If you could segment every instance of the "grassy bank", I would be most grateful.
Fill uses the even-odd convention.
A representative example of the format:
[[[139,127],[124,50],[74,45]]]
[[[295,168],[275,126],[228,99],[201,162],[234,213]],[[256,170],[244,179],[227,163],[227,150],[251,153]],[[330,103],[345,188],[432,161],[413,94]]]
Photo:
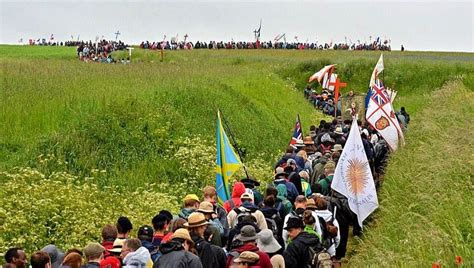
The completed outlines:
[[[421,96],[426,104],[418,113],[413,114],[411,124],[406,136],[407,145],[396,153],[392,158],[379,196],[380,206],[373,223],[367,229],[363,240],[359,240],[352,257],[349,262],[352,267],[374,266],[389,267],[426,267],[437,261],[444,267],[455,266],[455,256],[462,256],[465,267],[474,266],[474,241],[472,235],[474,233],[473,186],[473,154],[471,149],[474,142],[474,131],[469,126],[473,125],[474,103],[474,95],[472,89],[468,89],[459,81],[446,83],[441,89]]]
[[[216,109],[222,110],[245,154],[245,160],[255,178],[265,181],[271,178],[271,164],[288,143],[296,115],[300,114],[304,131],[324,117],[302,98],[302,90],[310,74],[329,63],[337,63],[339,76],[350,85],[343,93],[350,89],[364,95],[372,69],[380,54],[376,52],[322,51],[276,51],[272,50],[224,51],[197,50],[165,52],[165,62],[159,62],[159,52],[135,49],[131,65],[87,63],[75,59],[75,48],[0,46],[1,79],[0,118],[0,235],[0,252],[13,245],[24,246],[30,252],[52,242],[64,248],[84,245],[86,241],[98,239],[100,225],[112,222],[119,214],[134,215],[135,224],[149,223],[150,217],[164,207],[176,212],[181,197],[214,182],[214,141]],[[376,260],[386,252],[394,260],[401,256],[407,258],[406,263],[430,263],[436,252],[445,252],[447,261],[460,248],[472,248],[472,239],[463,235],[473,227],[461,221],[452,251],[437,243],[437,236],[422,236],[413,245],[420,251],[411,255],[397,232],[379,224],[406,224],[403,218],[393,216],[387,210],[413,209],[412,214],[436,210],[422,206],[407,196],[431,201],[433,190],[419,176],[431,170],[430,160],[439,165],[431,179],[442,185],[446,175],[470,176],[443,186],[449,194],[458,191],[457,184],[471,179],[472,170],[458,167],[458,155],[463,159],[473,155],[451,152],[446,157],[449,161],[441,161],[434,148],[444,148],[441,126],[468,127],[470,118],[462,115],[459,109],[466,109],[465,114],[472,114],[472,91],[474,87],[474,55],[466,53],[409,53],[392,52],[385,54],[385,84],[399,90],[394,107],[405,106],[413,118],[407,137],[407,146],[394,155],[380,199],[383,204],[374,221],[375,227],[355,250],[354,263],[362,267],[366,261]],[[469,109],[457,104],[452,98],[433,91],[452,79],[458,81],[450,91],[456,100],[471,100]],[[443,235],[445,227],[440,221],[429,232]],[[467,208],[460,202],[448,202],[457,211]],[[415,184],[409,189],[397,182],[408,179]],[[446,213],[450,221],[456,214],[442,210],[434,214]],[[428,248],[433,239],[434,246],[423,255],[423,245]],[[464,123],[458,125],[452,121],[459,118]],[[372,250],[364,251],[365,245],[372,245]],[[376,242],[381,236],[387,245]],[[37,230],[37,236],[30,236],[31,230]],[[21,217],[11,216],[16,209]],[[460,249],[460,256],[470,256]],[[451,195],[440,195],[448,201]],[[467,161],[467,166],[472,168],[472,162]],[[119,51],[114,57],[123,57]]]

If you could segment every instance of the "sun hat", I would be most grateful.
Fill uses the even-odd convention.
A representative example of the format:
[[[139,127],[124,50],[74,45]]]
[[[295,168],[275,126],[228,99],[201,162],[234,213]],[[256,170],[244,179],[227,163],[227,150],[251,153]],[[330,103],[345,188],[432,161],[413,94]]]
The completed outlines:
[[[299,147],[304,147],[305,146],[303,140],[297,139],[295,144],[294,145],[294,146]]]
[[[255,228],[251,225],[245,225],[245,226],[241,228],[240,235],[239,233],[236,237],[236,239],[242,242],[253,241],[257,240],[258,237],[257,236]]]
[[[343,135],[344,134],[342,130],[342,127],[338,126],[338,128],[337,126],[334,132],[336,134]]]
[[[188,222],[183,224],[185,227],[189,227],[190,228],[203,226],[209,224],[206,219],[204,215],[200,212],[192,212],[188,217]]]
[[[113,248],[112,249],[108,249],[109,252],[116,253],[121,253],[122,248],[126,240],[126,239],[117,238],[114,242],[113,244]]]
[[[321,138],[321,143],[328,142],[334,142],[334,141],[328,133],[325,133]]]
[[[189,200],[193,200],[199,202],[200,202],[200,201],[197,195],[195,194],[190,194],[186,195],[183,199],[184,203],[185,202]]]
[[[186,240],[192,244],[194,244],[194,242],[190,236],[189,231],[187,229],[183,228],[180,228],[176,230],[170,238],[170,240],[175,239],[173,238],[178,238]]]
[[[202,201],[204,202],[201,202],[197,211],[199,212],[206,213],[214,213],[214,207],[211,202],[206,201]]]
[[[53,245],[51,244],[46,246],[41,250],[45,252],[50,256],[52,268],[56,268],[60,266],[62,263],[65,256],[65,254],[58,249],[55,245]]]
[[[244,252],[240,253],[239,257],[234,259],[233,262],[236,263],[246,263],[253,264],[258,262],[259,260],[260,259],[258,254],[250,251],[242,251]]]
[[[257,234],[257,238],[258,237],[257,241],[257,245],[260,250],[267,253],[274,253],[281,249],[281,246],[275,238],[274,239],[273,233],[270,229],[266,229]]]
[[[301,218],[297,217],[290,217],[287,222],[287,226],[282,229],[288,230],[294,228],[299,228],[303,229],[305,228],[305,224],[303,222]]]
[[[258,186],[256,187],[260,186],[260,184],[256,179],[252,177],[247,177],[249,178],[244,178],[239,182],[245,183],[243,184],[247,187],[253,187]]]
[[[338,151],[342,151],[343,149],[343,148],[341,144],[335,144],[333,148],[333,149],[330,150],[334,152]]]
[[[88,244],[87,244],[83,251],[84,254],[86,258],[88,258],[99,255],[105,251],[105,248],[100,244],[96,242],[92,242]]]

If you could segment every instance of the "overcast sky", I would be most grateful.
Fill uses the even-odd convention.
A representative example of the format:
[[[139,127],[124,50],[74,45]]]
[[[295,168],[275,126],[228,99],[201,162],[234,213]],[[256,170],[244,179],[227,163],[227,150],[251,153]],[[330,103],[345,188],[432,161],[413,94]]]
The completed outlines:
[[[288,41],[294,41],[294,37],[298,36],[299,41],[320,42],[344,42],[346,36],[348,41],[368,41],[377,37],[391,39],[393,49],[400,49],[401,43],[409,50],[458,51],[474,52],[473,17],[474,10],[473,1],[339,1],[335,0],[329,1],[207,1],[79,1],[10,1],[0,0],[1,20],[0,43],[15,44],[22,38],[26,43],[28,39],[48,38],[54,33],[55,40],[64,41],[80,35],[80,39],[94,40],[96,36],[103,36],[108,39],[115,39],[114,33],[118,30],[122,33],[118,38],[130,44],[137,44],[144,40],[161,40],[165,34],[169,38],[178,35],[179,40],[187,33],[190,41],[205,40],[253,40],[253,30],[257,28],[262,18],[261,40],[272,40],[277,34],[286,33]]]

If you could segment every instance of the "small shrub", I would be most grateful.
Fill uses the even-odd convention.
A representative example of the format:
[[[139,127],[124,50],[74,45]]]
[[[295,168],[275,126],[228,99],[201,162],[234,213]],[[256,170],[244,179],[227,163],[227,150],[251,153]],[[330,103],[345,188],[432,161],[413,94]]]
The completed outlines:
[[[175,212],[179,206],[176,197],[163,193],[154,192],[154,188],[169,189],[171,185],[146,185],[140,188],[128,189],[121,189],[115,186],[108,186],[102,189],[98,185],[91,182],[91,177],[80,180],[78,177],[65,172],[57,172],[47,176],[35,169],[29,168],[22,168],[9,172],[1,172],[0,176],[5,182],[0,189],[0,252],[5,252],[9,247],[18,246],[25,248],[27,252],[31,253],[50,243],[54,243],[60,248],[65,250],[75,247],[82,248],[90,241],[100,241],[100,233],[103,225],[115,222],[120,215],[125,215],[130,218],[134,226],[134,233],[142,224],[151,224],[151,218],[163,208]]]

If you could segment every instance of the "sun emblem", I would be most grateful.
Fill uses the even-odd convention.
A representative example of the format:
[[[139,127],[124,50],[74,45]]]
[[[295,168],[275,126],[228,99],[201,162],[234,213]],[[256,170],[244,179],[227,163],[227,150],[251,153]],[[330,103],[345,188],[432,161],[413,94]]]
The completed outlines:
[[[349,164],[346,170],[346,178],[345,178],[349,185],[350,190],[353,194],[357,194],[362,193],[368,182],[367,166],[368,164],[366,161],[365,163],[358,159],[349,159]]]

